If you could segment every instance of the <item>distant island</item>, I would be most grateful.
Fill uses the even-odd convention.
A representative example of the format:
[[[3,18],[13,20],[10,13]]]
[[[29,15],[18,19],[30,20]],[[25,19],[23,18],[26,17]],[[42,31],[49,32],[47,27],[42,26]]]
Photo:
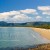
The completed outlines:
[[[0,27],[34,27],[41,28],[50,29],[50,22],[31,22],[19,23],[9,23],[2,21],[0,21]]]

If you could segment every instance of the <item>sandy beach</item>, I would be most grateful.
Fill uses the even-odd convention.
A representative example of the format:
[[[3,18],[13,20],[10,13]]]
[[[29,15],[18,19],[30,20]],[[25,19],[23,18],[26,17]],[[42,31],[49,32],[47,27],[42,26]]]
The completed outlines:
[[[50,40],[50,29],[46,29],[38,28],[31,28],[40,34],[42,36]]]

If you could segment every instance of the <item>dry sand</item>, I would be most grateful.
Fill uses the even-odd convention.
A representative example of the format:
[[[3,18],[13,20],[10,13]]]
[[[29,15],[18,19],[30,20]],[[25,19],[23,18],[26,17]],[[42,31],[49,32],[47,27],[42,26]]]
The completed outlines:
[[[50,40],[50,29],[46,29],[38,28],[31,28],[40,34],[42,34],[40,35]]]

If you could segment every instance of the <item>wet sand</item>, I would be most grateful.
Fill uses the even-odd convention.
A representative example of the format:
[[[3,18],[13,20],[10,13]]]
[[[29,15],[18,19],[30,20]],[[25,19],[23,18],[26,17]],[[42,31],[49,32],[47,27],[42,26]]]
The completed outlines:
[[[46,29],[38,28],[31,28],[40,34],[42,36],[48,39],[49,41],[50,39],[50,29]]]

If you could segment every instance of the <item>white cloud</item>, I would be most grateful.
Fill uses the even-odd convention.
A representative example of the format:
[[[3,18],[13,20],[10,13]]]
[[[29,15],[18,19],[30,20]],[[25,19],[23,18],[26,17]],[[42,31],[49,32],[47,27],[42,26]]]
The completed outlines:
[[[11,12],[6,12],[0,13],[0,18],[7,18],[9,16],[19,14],[21,13],[18,11],[9,11]]]
[[[42,14],[46,15],[50,15],[50,12],[45,11],[47,12],[42,12]]]
[[[25,10],[13,11],[6,12],[0,13],[0,21],[13,22],[26,22],[33,21],[31,16],[30,18],[27,14],[27,13],[30,14],[34,13],[35,12],[37,11],[33,9],[28,10],[30,9],[27,9]],[[25,12],[26,14],[24,14]],[[21,12],[22,12],[22,13],[21,14]]]
[[[41,19],[42,17],[41,16],[37,16],[36,19]]]
[[[46,11],[50,10],[50,6],[38,6],[38,10],[45,11]]]
[[[19,23],[23,22],[27,22],[32,20],[31,17],[26,16],[28,15],[21,14],[19,15],[15,15],[12,19],[11,17],[11,22],[15,22]]]
[[[38,10],[42,11],[42,15],[50,15],[50,6],[38,6]]]
[[[26,9],[24,10],[20,10],[20,12],[30,14],[37,14],[36,10],[34,9]]]

